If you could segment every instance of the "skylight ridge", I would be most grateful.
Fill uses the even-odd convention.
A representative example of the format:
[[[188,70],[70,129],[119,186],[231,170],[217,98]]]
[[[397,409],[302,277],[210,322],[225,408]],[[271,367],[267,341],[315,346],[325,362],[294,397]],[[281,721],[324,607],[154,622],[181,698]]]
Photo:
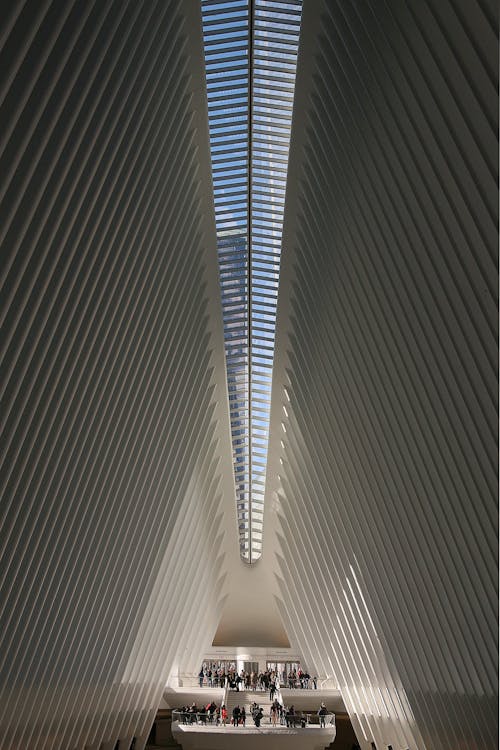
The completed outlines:
[[[284,203],[302,0],[201,0],[215,209],[232,441],[240,551],[243,560],[253,564],[262,554],[263,515],[274,345]]]

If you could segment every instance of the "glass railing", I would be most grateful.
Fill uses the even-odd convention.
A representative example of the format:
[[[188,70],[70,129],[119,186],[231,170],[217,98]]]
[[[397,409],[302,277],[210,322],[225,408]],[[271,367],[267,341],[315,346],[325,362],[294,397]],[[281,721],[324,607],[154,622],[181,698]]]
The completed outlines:
[[[335,714],[330,712],[319,716],[317,712],[304,712],[296,711],[291,713],[284,710],[274,722],[271,716],[265,715],[260,719],[259,726],[268,728],[274,726],[278,729],[283,727],[297,729],[320,728],[331,728],[335,726]],[[185,726],[214,727],[223,727],[224,725],[219,711],[208,711],[176,709],[172,711],[172,721]],[[245,728],[255,727],[251,710],[246,713]],[[234,720],[232,716],[228,716],[225,726],[234,726]],[[240,721],[237,726],[241,726]]]
[[[217,726],[221,721],[220,716],[217,712],[212,713],[205,711],[206,712],[177,709],[172,711],[172,722],[176,721],[183,725]]]

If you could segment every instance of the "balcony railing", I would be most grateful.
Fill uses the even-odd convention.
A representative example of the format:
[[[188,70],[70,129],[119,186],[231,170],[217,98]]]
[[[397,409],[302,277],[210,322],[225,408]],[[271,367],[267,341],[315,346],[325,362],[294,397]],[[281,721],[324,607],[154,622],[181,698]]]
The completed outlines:
[[[296,712],[292,714],[286,712],[282,719],[275,724],[272,723],[271,717],[266,716],[261,720],[260,728],[265,727],[267,730],[274,727],[278,731],[288,728],[299,729],[324,728],[335,726],[335,713],[328,713],[321,716],[314,712]],[[211,727],[218,727],[224,729],[221,719],[215,712],[211,714],[206,711],[184,711],[179,709],[172,711],[172,721],[176,721],[181,725],[188,726]],[[253,728],[257,729],[254,724],[250,713],[247,713],[245,727],[247,729]],[[228,717],[226,724],[227,727],[233,726],[232,721],[232,717]]]

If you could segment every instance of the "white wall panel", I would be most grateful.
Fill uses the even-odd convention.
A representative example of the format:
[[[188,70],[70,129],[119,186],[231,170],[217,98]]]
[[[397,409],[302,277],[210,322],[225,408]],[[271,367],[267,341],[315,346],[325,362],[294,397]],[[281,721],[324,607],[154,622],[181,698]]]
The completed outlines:
[[[268,482],[276,535],[277,594],[290,636],[312,658],[322,674],[337,681],[364,746],[429,749],[490,748],[497,742],[497,305],[498,180],[496,8],[489,2],[311,2],[304,5],[285,218]]]
[[[11,2],[2,14],[0,40],[1,389],[0,620],[0,747],[77,749],[120,739],[126,748],[133,736],[147,735],[169,673],[177,671],[181,660],[198,663],[216,631],[218,606],[225,596],[226,550],[237,549],[231,453],[210,170],[200,11],[198,2]],[[223,547],[229,528],[235,537]]]

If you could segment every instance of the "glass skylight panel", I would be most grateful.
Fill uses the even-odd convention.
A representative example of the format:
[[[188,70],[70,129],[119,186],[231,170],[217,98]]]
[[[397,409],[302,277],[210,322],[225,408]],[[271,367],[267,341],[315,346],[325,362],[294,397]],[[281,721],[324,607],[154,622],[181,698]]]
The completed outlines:
[[[272,372],[284,202],[302,0],[201,0],[202,10],[211,152],[229,400],[241,556],[247,563],[255,562],[262,554],[263,510],[267,458]]]

